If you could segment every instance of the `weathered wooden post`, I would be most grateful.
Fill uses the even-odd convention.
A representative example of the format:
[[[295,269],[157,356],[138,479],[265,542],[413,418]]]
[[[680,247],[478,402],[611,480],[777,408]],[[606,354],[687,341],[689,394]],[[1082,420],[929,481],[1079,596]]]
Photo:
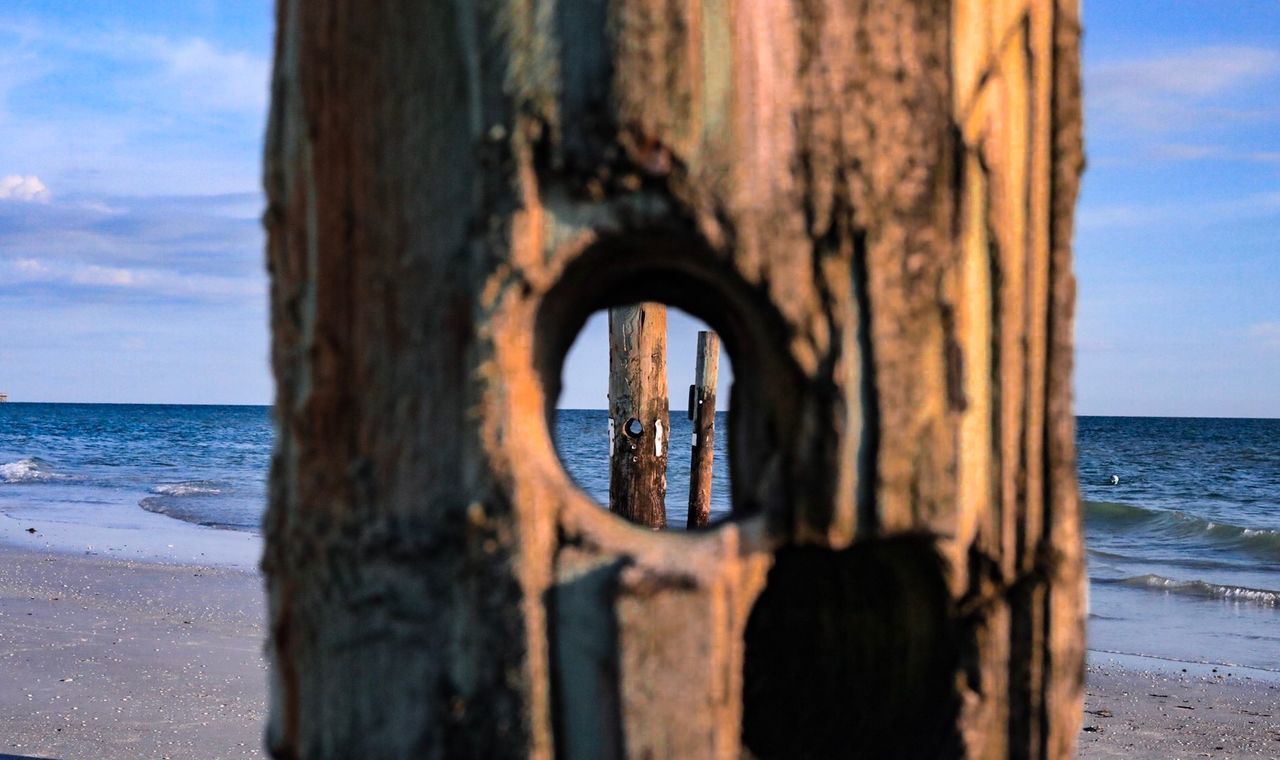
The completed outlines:
[[[699,331],[697,341],[697,353],[695,369],[695,381],[690,390],[688,415],[693,424],[687,528],[692,529],[706,526],[710,519],[710,508],[713,474],[716,407],[716,390],[720,345],[718,336],[713,331]]]
[[[277,435],[265,528],[272,692],[267,742],[276,758],[613,757],[1070,757],[1081,710],[1084,581],[1071,414],[1071,222],[1081,158],[1077,3],[1072,0],[933,0],[806,2],[795,0],[491,0],[484,2],[281,0],[266,160]],[[592,311],[644,301],[669,303],[702,318],[721,336],[735,367],[729,426],[733,516],[713,531],[655,532],[619,520],[572,485],[549,435],[565,352]]]
[[[668,386],[666,371],[666,307],[661,304],[646,303],[614,307],[609,310],[610,360],[609,384],[610,442],[610,510],[634,523],[653,529],[665,529],[666,471],[670,441]]]

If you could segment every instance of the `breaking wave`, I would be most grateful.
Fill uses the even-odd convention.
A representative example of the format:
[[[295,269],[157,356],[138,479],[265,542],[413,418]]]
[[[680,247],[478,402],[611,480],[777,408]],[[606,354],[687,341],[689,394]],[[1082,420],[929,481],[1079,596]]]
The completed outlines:
[[[1145,589],[1201,598],[1247,603],[1259,606],[1274,608],[1280,607],[1280,591],[1251,588],[1211,583],[1199,580],[1177,580],[1153,574],[1147,574],[1134,577],[1111,580],[1094,580],[1099,583]]]
[[[1118,533],[1143,531],[1176,541],[1200,540],[1219,548],[1240,552],[1280,562],[1280,530],[1244,527],[1236,525],[1208,520],[1179,511],[1149,509],[1137,505],[1107,502],[1085,502],[1086,523],[1089,528]]]
[[[184,500],[161,496],[141,498],[138,505],[144,510],[186,522],[207,527],[223,527],[217,522],[209,519],[200,507]]]
[[[0,483],[31,483],[65,479],[65,475],[54,472],[50,463],[37,457],[31,457],[8,463],[0,464]]]
[[[219,483],[212,481],[187,481],[185,482],[160,484],[152,488],[152,492],[159,495],[176,497],[218,495],[223,493],[224,487]]]
[[[144,510],[200,526],[252,531],[259,528],[261,509],[260,499],[251,494],[243,494],[232,484],[220,481],[204,480],[193,480],[180,482],[158,484],[150,489],[153,495],[142,498],[137,504]]]

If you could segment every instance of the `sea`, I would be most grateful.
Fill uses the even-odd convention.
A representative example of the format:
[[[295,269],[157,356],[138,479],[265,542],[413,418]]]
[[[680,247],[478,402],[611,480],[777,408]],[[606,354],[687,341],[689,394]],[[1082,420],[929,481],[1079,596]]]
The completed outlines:
[[[1280,420],[1119,417],[1078,418],[1079,476],[1085,512],[1090,604],[1087,642],[1093,658],[1111,655],[1240,668],[1280,675]],[[124,558],[252,564],[258,550],[273,432],[267,407],[10,403],[0,405],[0,541]],[[569,475],[601,504],[608,500],[607,416],[603,410],[559,410],[555,439]],[[672,411],[667,503],[669,524],[678,530],[686,521],[691,425],[683,412]],[[726,448],[727,418],[718,416],[712,503],[713,520],[729,514],[729,472]]]

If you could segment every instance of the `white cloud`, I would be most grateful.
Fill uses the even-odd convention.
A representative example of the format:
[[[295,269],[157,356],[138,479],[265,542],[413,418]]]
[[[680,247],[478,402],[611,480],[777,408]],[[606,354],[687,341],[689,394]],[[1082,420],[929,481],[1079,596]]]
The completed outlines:
[[[1086,71],[1086,94],[1092,118],[1117,119],[1130,127],[1159,132],[1182,130],[1201,124],[1245,119],[1266,118],[1269,114],[1255,110],[1242,110],[1212,103],[1216,99],[1280,74],[1280,51],[1246,46],[1214,46],[1156,57],[1107,62],[1088,67]]]
[[[1249,80],[1275,73],[1280,67],[1280,52],[1263,48],[1221,46],[1202,48],[1172,55],[1099,64],[1091,69],[1095,87],[1103,86],[1103,95],[1124,91],[1158,92],[1195,96],[1213,95],[1237,86]]]
[[[207,33],[192,36],[162,35],[101,26],[85,27],[44,24],[33,21],[20,26],[5,20],[0,10],[0,169],[22,166],[56,188],[59,195],[142,195],[191,193],[195,181],[201,192],[247,192],[260,186],[260,145],[269,96],[269,26],[262,27],[260,45],[225,40]],[[93,97],[85,97],[83,89],[91,83]]]
[[[1157,207],[1146,207],[1129,204],[1119,204],[1100,206],[1083,205],[1076,212],[1076,223],[1082,229],[1087,229],[1137,226],[1147,224],[1163,216],[1167,210]]]
[[[199,299],[235,299],[264,296],[267,289],[264,282],[234,277],[182,273],[168,270],[149,268],[132,268],[24,258],[6,262],[0,260],[0,280],[10,282],[45,283],[136,292],[151,295]]]
[[[1097,206],[1082,204],[1075,215],[1080,229],[1094,229],[1124,227],[1136,227],[1158,223],[1164,225],[1211,225],[1226,222],[1272,216],[1280,211],[1280,192],[1262,192],[1227,200],[1206,202],[1192,201],[1157,205],[1121,204]]]
[[[1154,146],[1148,153],[1149,157],[1158,160],[1181,161],[1193,161],[1207,159],[1224,158],[1229,155],[1221,146],[1172,143]]]
[[[1206,145],[1179,143],[1155,144],[1148,150],[1127,160],[1120,160],[1121,163],[1138,164],[1152,160],[1161,161],[1198,161],[1207,160],[1223,162],[1258,163],[1266,164],[1280,162],[1280,151],[1237,149],[1229,149],[1220,145]]]
[[[50,191],[37,176],[8,175],[0,179],[0,200],[6,200],[30,202],[48,202],[50,198]]]
[[[0,19],[0,39],[7,37],[8,50],[0,46],[0,63],[6,64],[0,71],[0,96],[6,92],[5,83],[26,84],[67,65],[78,66],[87,58],[118,63],[142,64],[148,71],[128,83],[144,90],[176,90],[182,99],[198,107],[235,111],[265,111],[271,63],[266,56],[225,47],[199,36],[180,38],[124,31],[80,30],[34,24],[15,25]],[[122,83],[124,77],[108,76]]]
[[[4,123],[8,110],[8,102],[11,92],[38,80],[49,73],[49,65],[35,53],[27,48],[25,39],[13,29],[0,26],[0,35],[8,37],[0,47],[0,124]]]
[[[13,265],[16,271],[26,276],[38,278],[49,274],[49,270],[47,266],[39,260],[31,259],[22,259],[15,261]]]
[[[261,257],[265,237],[258,218],[262,202],[260,194],[212,196],[108,197],[60,196],[47,204],[0,203],[0,260],[26,259],[137,270],[169,270],[192,274],[239,277],[259,281],[265,278]]]
[[[163,66],[165,83],[178,91],[183,99],[200,107],[234,111],[264,112],[267,105],[269,64],[265,58],[238,51],[222,50],[200,37],[179,42],[161,39],[152,40],[150,47]]]
[[[72,270],[70,277],[72,283],[84,285],[96,285],[122,287],[134,287],[142,284],[145,278],[135,271],[122,268],[91,265]]]
[[[1280,322],[1261,322],[1250,325],[1247,330],[1248,336],[1258,345],[1267,350],[1280,350]]]

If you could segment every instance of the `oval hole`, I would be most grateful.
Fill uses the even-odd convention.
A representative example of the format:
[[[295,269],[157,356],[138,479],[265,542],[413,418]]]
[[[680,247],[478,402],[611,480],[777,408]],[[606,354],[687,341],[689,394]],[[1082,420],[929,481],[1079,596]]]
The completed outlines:
[[[670,448],[665,506],[667,528],[683,528],[688,511],[688,479],[694,426],[683,408],[693,381],[697,334],[708,325],[717,333],[721,347],[715,423],[712,487],[709,521],[765,515],[772,529],[787,530],[794,504],[790,487],[793,476],[805,477],[812,465],[805,456],[797,461],[795,452],[806,450],[804,395],[779,390],[799,387],[805,380],[790,351],[794,330],[761,291],[687,230],[662,228],[603,235],[573,254],[541,301],[535,321],[534,365],[541,383],[547,434],[555,440],[563,471],[600,505],[609,506],[610,441],[617,456],[622,446]],[[667,380],[668,410],[660,429],[642,414],[612,415],[606,412],[609,370],[609,315],[619,308],[643,303],[665,304],[671,314],[666,344],[669,369]],[[647,431],[638,439],[628,438],[622,426],[634,415]]]
[[[601,506],[644,527],[677,529],[698,528],[726,519],[731,512],[728,402],[733,375],[728,355],[716,334],[704,322],[674,307],[652,302],[597,310],[587,319],[564,360],[552,429],[558,454],[568,475]]]

